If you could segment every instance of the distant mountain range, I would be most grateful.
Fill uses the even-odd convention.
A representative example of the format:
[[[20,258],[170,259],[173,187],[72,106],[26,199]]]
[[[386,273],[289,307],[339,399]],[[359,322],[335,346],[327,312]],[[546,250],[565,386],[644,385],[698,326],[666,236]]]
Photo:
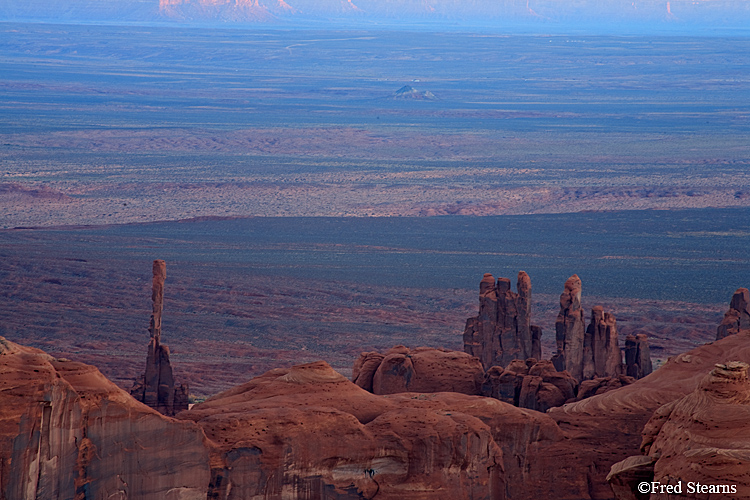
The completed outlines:
[[[741,0],[453,0],[0,0],[0,21],[125,22],[252,23],[271,23],[294,24],[317,21],[396,24],[414,22],[465,24],[479,23],[485,25],[496,23],[568,24],[574,27],[579,23],[602,26],[645,23],[677,26],[688,25],[746,28],[750,19],[750,2]]]

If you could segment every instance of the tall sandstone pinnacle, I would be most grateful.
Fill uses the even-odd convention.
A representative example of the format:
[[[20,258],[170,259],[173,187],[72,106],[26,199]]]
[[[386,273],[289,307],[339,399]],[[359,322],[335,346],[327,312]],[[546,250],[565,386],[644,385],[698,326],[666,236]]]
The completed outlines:
[[[636,335],[627,335],[625,345],[626,374],[637,379],[643,378],[651,373],[653,369],[650,354],[650,350],[646,334],[638,334]]]
[[[486,273],[480,283],[479,315],[468,319],[463,336],[465,352],[479,358],[486,369],[492,366],[505,366],[514,359],[541,358],[541,328],[531,324],[531,282],[528,274],[522,271],[518,273],[517,292],[512,292],[510,278],[498,278],[496,282],[491,273]]]
[[[591,311],[591,317],[589,325],[584,329],[584,311],[581,305],[581,280],[576,274],[566,281],[564,290],[560,299],[560,310],[556,322],[556,336],[557,352],[552,358],[552,362],[558,371],[566,370],[579,382],[586,380],[624,375],[640,378],[651,373],[650,353],[646,336],[641,334],[632,338],[632,342],[626,345],[626,354],[629,370],[622,362],[622,352],[619,346],[615,315],[604,311],[601,306],[594,306]]]
[[[131,391],[131,395],[136,399],[153,408],[165,415],[172,416],[179,412],[188,408],[188,386],[184,384],[176,387],[173,372],[171,365],[168,346],[161,344],[161,332],[166,264],[164,260],[154,260],[153,265],[152,296],[152,312],[149,329],[150,337],[147,356],[145,372],[140,381],[136,381]]]
[[[730,302],[730,306],[717,330],[717,335],[716,340],[735,334],[744,329],[750,329],[750,291],[746,288],[739,288],[734,294]]]
[[[560,371],[566,370],[579,382],[584,379],[584,341],[585,335],[584,312],[581,306],[581,295],[582,287],[581,280],[576,274],[566,281],[564,290],[560,298],[560,311],[555,324],[557,353],[552,359],[554,366]]]
[[[616,320],[614,315],[603,310],[602,306],[593,306],[591,313],[591,320],[584,339],[584,377],[588,379],[598,377],[616,376],[622,374],[622,353],[619,347]]]

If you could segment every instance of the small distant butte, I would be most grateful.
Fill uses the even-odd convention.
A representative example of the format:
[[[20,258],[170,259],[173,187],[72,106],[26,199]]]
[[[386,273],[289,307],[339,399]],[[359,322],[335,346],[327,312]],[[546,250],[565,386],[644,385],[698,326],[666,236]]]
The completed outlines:
[[[436,100],[437,98],[432,92],[428,91],[420,91],[408,85],[402,87],[393,94],[394,99],[426,100]]]

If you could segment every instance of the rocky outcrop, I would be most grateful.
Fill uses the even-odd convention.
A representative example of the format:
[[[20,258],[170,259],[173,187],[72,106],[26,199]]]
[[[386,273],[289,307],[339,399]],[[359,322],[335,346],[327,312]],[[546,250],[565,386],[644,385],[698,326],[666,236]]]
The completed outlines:
[[[639,380],[632,384],[561,407],[551,409],[548,413],[566,434],[571,433],[578,437],[570,450],[579,449],[577,457],[568,456],[568,450],[556,449],[548,450],[548,457],[558,461],[578,461],[578,467],[589,467],[588,479],[592,489],[588,497],[600,499],[612,498],[612,491],[606,482],[606,476],[613,464],[640,453],[641,432],[649,434],[648,428],[644,429],[651,418],[656,419],[664,405],[677,401],[694,391],[716,363],[725,364],[729,358],[750,363],[750,330],[744,330],[737,334],[697,348],[672,358],[649,376]],[[574,477],[566,480],[560,477],[560,482],[574,482]],[[636,476],[644,471],[630,471]],[[635,468],[645,467],[640,461]],[[587,498],[583,494],[578,498]]]
[[[517,499],[601,500],[613,498],[605,476],[611,465],[638,454],[641,430],[653,415],[644,433],[646,454],[661,448],[660,460],[683,453],[682,443],[697,435],[696,444],[719,450],[706,458],[700,446],[684,448],[685,464],[695,455],[709,465],[708,475],[734,464],[746,468],[741,440],[750,417],[732,406],[743,406],[746,375],[702,384],[697,398],[683,402],[717,361],[726,366],[725,371],[736,371],[725,359],[750,362],[750,330],[741,332],[671,359],[655,373],[630,385],[540,413],[518,408],[493,399],[454,393],[373,395],[340,375],[322,362],[271,371],[178,415],[178,419],[196,421],[210,438],[205,438],[198,428],[163,416],[137,402],[108,382],[93,367],[50,357],[39,351],[0,341],[0,488],[6,498],[118,498],[173,499],[316,498]],[[677,445],[659,444],[682,404],[695,425],[672,435]],[[528,377],[547,377],[549,363],[513,361],[505,370]],[[621,467],[621,487],[648,471],[649,461],[638,458]],[[717,416],[705,409],[719,401]]]
[[[517,293],[512,291],[510,280],[506,278],[498,278],[496,283],[491,274],[486,273],[480,283],[480,303],[478,316],[468,319],[463,336],[465,352],[480,359],[486,369],[495,366],[505,366],[514,359],[541,358],[541,328],[531,324],[531,282],[529,277],[524,271],[518,273]]]
[[[739,288],[734,294],[731,300],[729,309],[727,310],[721,323],[717,329],[717,340],[737,333],[743,329],[750,329],[750,291],[746,288]]]
[[[169,356],[169,350],[168,346],[161,344],[161,332],[164,290],[164,285],[166,277],[166,263],[162,260],[155,260],[153,264],[152,295],[152,313],[150,321],[149,331],[151,336],[148,348],[145,373],[140,380],[136,380],[130,394],[135,398],[165,415],[172,416],[178,412],[188,408],[188,398],[189,390],[186,384],[176,386]]]
[[[436,96],[432,92],[428,91],[420,91],[408,85],[406,85],[397,90],[393,95],[394,99],[424,100],[435,100]]]
[[[638,334],[634,336],[629,334],[626,338],[625,347],[626,374],[631,377],[638,379],[642,378],[648,375],[652,372],[652,365],[648,340],[646,334]]]
[[[524,408],[544,412],[553,407],[560,406],[566,402],[575,398],[576,392],[576,382],[566,371],[558,372],[550,361],[545,360],[539,361],[531,358],[523,362],[516,360],[510,363],[505,369],[497,366],[492,367],[486,372],[482,389],[482,394]]]
[[[317,498],[438,499],[471,499],[532,498],[524,488],[526,464],[535,448],[564,439],[558,428],[546,415],[517,408],[493,399],[454,393],[374,395],[349,381],[322,362],[274,370],[197,405],[178,417],[199,423],[216,446],[210,499],[274,498],[307,499]]]
[[[362,353],[354,365],[352,372],[352,381],[364,389],[379,395],[406,392],[432,393],[437,392],[455,392],[473,395],[480,395],[484,373],[481,363],[477,358],[463,352],[423,347],[412,349],[402,346],[395,346],[384,354],[374,352]]]
[[[95,367],[63,359],[56,359],[36,349],[20,346],[0,337],[0,498],[9,500],[114,499],[134,498],[149,500],[206,498],[210,473],[207,443],[200,427],[192,423],[170,419],[136,401],[104,377]]]
[[[635,382],[636,378],[623,375],[608,377],[596,377],[592,379],[582,381],[578,387],[576,399],[578,401],[629,385]]]
[[[651,472],[646,480],[667,484],[681,485],[680,498],[711,498],[750,498],[750,479],[747,472],[750,468],[750,381],[748,377],[748,363],[731,361],[716,365],[691,394],[667,404],[656,411],[644,430],[641,450],[647,457],[631,457],[624,463],[615,464],[607,479],[619,487],[617,498],[632,498],[637,487],[636,480]],[[696,491],[687,485],[705,484],[710,490]],[[628,463],[640,463],[638,476],[634,475]],[[664,492],[657,492],[649,497],[655,499],[671,498]]]

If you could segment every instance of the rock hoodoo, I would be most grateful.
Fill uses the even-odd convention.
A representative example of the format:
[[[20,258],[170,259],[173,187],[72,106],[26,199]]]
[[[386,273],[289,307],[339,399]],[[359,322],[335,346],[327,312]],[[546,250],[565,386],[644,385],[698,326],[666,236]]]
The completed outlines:
[[[149,329],[150,335],[145,372],[141,379],[136,381],[131,391],[131,395],[139,401],[155,409],[165,415],[172,416],[179,412],[188,408],[188,386],[184,384],[176,387],[169,357],[169,347],[161,344],[161,332],[164,290],[164,285],[166,277],[166,263],[162,260],[154,260],[153,265],[152,296],[152,312]]]
[[[650,356],[650,350],[646,334],[638,334],[634,336],[629,334],[626,338],[625,347],[626,374],[637,379],[643,378],[652,372],[652,364]]]
[[[626,365],[622,361],[622,352],[619,346],[615,315],[604,311],[600,305],[592,307],[590,323],[584,329],[584,312],[581,306],[581,280],[576,274],[566,280],[564,292],[560,295],[560,310],[556,322],[556,333],[557,353],[551,358],[558,371],[567,370],[578,382],[609,377],[615,384],[620,383],[627,379],[618,379],[622,374],[638,379],[651,373],[652,367],[647,337],[643,334],[627,337],[625,349]]]
[[[478,316],[468,319],[463,336],[465,352],[479,358],[486,369],[495,366],[505,366],[514,359],[541,358],[541,328],[531,324],[531,282],[527,273],[522,271],[518,274],[517,293],[511,290],[511,281],[506,278],[498,278],[496,283],[491,273],[486,273],[480,283],[479,312]]]
[[[555,324],[557,353],[552,358],[553,363],[559,371],[566,370],[578,381],[583,380],[584,346],[585,327],[584,322],[584,312],[581,306],[581,294],[582,288],[581,280],[576,274],[566,281],[564,290],[560,298],[560,310]]]
[[[737,333],[743,329],[750,329],[750,291],[746,288],[739,288],[734,294],[730,302],[730,306],[717,330],[717,340]]]
[[[584,338],[584,363],[583,372],[585,380],[597,377],[614,377],[622,374],[622,354],[619,345],[616,321],[615,315],[604,311],[601,306],[593,306],[591,313],[591,319]]]

